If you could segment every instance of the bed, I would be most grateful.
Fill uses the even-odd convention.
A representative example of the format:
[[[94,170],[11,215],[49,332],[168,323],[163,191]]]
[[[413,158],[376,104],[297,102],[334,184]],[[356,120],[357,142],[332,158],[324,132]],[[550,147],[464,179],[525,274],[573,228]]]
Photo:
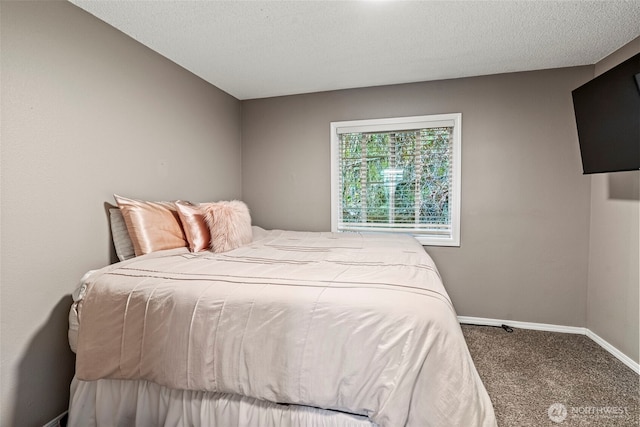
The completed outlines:
[[[68,426],[286,426],[363,427],[496,426],[493,408],[468,351],[455,312],[434,263],[416,240],[406,235],[298,232],[253,228],[253,242],[225,253],[191,252],[186,248],[162,250],[123,261],[86,274],[75,293],[70,318],[69,342],[77,354],[76,371],[71,390]]]

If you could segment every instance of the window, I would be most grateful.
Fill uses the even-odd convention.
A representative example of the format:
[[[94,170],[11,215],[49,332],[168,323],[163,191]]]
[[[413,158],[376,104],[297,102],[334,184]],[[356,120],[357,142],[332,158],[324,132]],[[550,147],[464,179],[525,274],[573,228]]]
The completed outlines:
[[[461,113],[398,118],[331,122],[332,188],[332,231],[368,231],[401,232],[412,234],[424,245],[460,246],[460,189]]]

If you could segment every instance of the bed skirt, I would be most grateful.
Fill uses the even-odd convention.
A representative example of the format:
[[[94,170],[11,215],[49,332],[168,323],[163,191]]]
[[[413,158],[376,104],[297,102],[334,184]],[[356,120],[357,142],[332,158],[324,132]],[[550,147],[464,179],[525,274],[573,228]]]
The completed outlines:
[[[128,426],[137,427],[166,426],[179,427],[216,427],[377,427],[367,417],[302,406],[277,404],[231,394],[171,389],[146,381],[112,380],[82,381],[74,378],[71,385],[71,390],[68,427]]]

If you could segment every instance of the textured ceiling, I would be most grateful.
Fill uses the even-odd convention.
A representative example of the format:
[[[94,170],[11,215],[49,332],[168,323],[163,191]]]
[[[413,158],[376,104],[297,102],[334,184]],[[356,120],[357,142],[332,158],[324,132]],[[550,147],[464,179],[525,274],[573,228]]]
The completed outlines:
[[[640,35],[640,1],[284,1],[120,1],[70,0],[75,4],[190,71],[239,99],[248,99],[340,89],[592,64]]]

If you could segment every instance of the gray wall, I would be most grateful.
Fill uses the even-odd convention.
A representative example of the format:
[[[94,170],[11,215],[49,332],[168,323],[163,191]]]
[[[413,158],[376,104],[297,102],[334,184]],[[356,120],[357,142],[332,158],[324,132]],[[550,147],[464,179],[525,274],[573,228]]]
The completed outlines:
[[[638,363],[640,350],[640,311],[639,307],[640,271],[640,171],[597,174],[591,176],[591,208],[588,295],[587,327]],[[640,38],[639,37],[595,65],[595,76],[599,75],[628,58],[640,52]]]
[[[70,294],[84,272],[110,262],[110,242],[103,202],[113,202],[112,193],[153,200],[183,198],[197,201],[241,197],[240,102],[67,2],[1,2],[1,246],[1,426],[39,426],[65,410],[68,404],[68,388],[75,362],[66,340],[68,310],[71,302]]]
[[[330,230],[330,121],[456,112],[463,113],[461,248],[426,247],[439,267],[459,315],[506,319],[585,327],[589,219],[590,177],[583,177],[572,105],[571,91],[593,77],[593,66],[519,73],[243,101],[242,156],[243,198],[252,209],[254,223],[263,227],[308,230]]]

